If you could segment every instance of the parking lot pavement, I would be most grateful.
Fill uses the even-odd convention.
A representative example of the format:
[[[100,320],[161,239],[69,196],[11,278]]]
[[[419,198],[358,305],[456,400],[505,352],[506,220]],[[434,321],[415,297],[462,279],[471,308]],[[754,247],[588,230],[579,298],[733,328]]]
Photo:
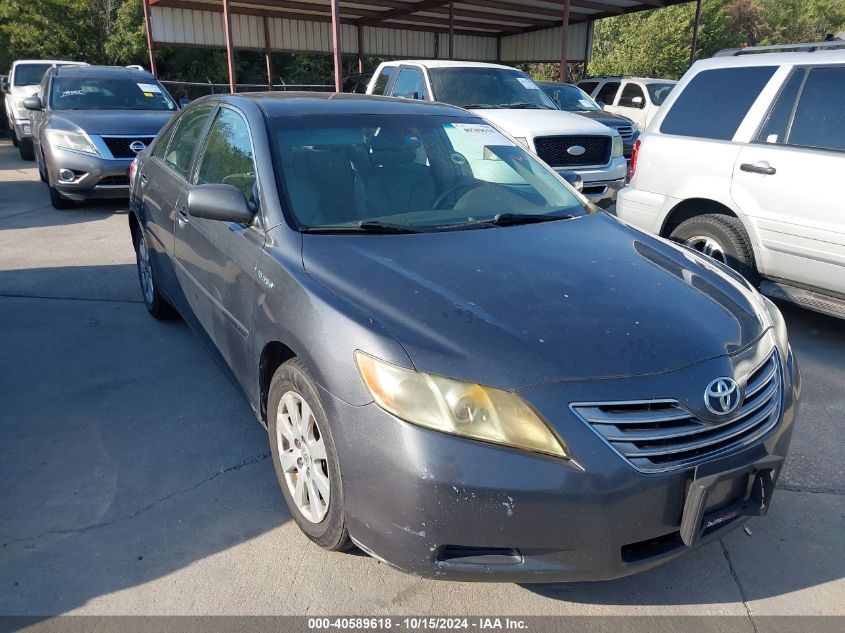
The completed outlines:
[[[619,581],[560,585],[462,584],[409,577],[359,553],[324,553],[302,536],[286,512],[269,457],[266,436],[241,396],[181,321],[155,322],[141,304],[124,207],[98,204],[69,211],[53,211],[33,164],[22,163],[9,142],[0,142],[0,614],[449,614],[453,615],[636,614],[716,614],[740,616],[751,631],[766,614],[845,614],[845,471],[840,452],[845,443],[845,329],[842,322],[784,305],[794,347],[804,372],[804,399],[788,462],[768,518],[750,520],[749,527],[660,568]]]

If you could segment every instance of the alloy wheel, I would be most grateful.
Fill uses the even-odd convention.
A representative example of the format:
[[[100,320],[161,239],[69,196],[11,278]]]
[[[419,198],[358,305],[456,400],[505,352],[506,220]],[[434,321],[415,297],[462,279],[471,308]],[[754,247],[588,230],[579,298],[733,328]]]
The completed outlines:
[[[727,265],[727,259],[723,247],[713,238],[706,236],[695,236],[685,240],[685,245],[698,251],[705,255],[722,263]]]
[[[284,474],[284,478],[291,496],[301,514],[311,523],[318,524],[325,518],[329,508],[331,489],[325,445],[314,414],[310,406],[300,394],[294,391],[287,391],[281,398],[277,411],[276,438],[279,457]]]
[[[152,305],[154,298],[154,284],[150,262],[148,248],[146,244],[145,238],[142,233],[139,238],[138,251],[138,268],[142,291],[147,305]]]

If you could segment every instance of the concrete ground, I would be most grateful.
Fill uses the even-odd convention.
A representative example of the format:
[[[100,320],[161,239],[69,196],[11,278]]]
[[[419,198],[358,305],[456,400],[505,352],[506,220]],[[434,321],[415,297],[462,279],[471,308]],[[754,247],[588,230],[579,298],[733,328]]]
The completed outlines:
[[[803,409],[770,515],[750,522],[750,534],[741,530],[661,568],[614,582],[555,585],[467,584],[425,580],[402,574],[360,553],[324,553],[301,535],[285,509],[268,454],[267,437],[244,400],[181,321],[156,322],[141,305],[124,207],[98,203],[66,212],[53,210],[33,163],[22,163],[8,141],[0,141],[0,614],[296,614],[589,615],[734,614],[752,630],[758,616],[782,614],[845,614],[845,470],[841,454],[845,441],[845,329],[842,322],[785,305],[784,310],[805,379]]]

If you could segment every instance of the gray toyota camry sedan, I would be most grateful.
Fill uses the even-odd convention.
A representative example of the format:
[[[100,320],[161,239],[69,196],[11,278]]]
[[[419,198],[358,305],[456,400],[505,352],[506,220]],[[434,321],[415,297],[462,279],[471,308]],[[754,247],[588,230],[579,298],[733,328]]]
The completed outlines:
[[[334,551],[356,546],[402,570],[425,576],[466,580],[553,581],[614,578],[656,566],[767,512],[788,447],[800,389],[799,375],[779,310],[733,271],[692,251],[636,230],[602,212],[591,213],[584,198],[539,160],[481,118],[451,106],[378,97],[287,93],[205,97],[181,111],[132,165],[130,222],[144,302],[152,315],[162,319],[178,311],[238,383],[267,432],[276,474],[291,517],[315,544]]]

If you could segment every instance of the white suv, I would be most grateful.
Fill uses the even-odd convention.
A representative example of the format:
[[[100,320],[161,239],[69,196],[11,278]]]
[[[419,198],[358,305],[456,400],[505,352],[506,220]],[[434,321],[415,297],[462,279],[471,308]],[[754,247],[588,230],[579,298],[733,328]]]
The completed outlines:
[[[2,89],[5,94],[4,103],[7,120],[11,131],[13,143],[19,148],[21,157],[25,160],[35,160],[29,112],[23,106],[23,99],[35,95],[43,77],[47,70],[54,66],[61,65],[87,65],[80,62],[53,60],[19,60],[14,62],[7,78],[3,83]]]
[[[544,161],[559,173],[574,172],[583,180],[583,195],[599,206],[610,206],[626,180],[627,170],[623,140],[617,131],[574,113],[561,111],[530,77],[521,71],[507,66],[475,62],[425,60],[382,62],[368,84],[366,93],[437,101],[465,108],[486,119]]]
[[[630,186],[620,192],[616,209],[620,219],[698,249],[742,272],[752,282],[761,282],[763,292],[825,313],[845,317],[845,201],[839,180],[845,173],[845,40],[825,43],[732,51],[693,64],[635,147],[632,159]]]
[[[647,127],[678,82],[671,80],[663,79],[614,76],[616,77],[594,77],[582,80],[577,85],[609,112],[627,117],[635,122],[643,130]]]

